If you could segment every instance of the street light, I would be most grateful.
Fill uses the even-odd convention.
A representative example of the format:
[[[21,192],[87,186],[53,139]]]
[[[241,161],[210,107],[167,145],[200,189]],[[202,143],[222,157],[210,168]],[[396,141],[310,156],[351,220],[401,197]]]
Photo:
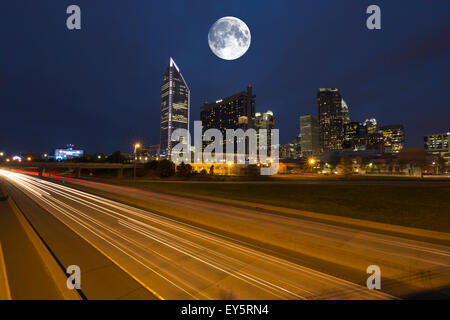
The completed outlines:
[[[137,149],[141,148],[141,144],[139,143],[135,143],[134,146],[134,163],[133,178],[135,181],[136,177],[136,170],[137,154]]]
[[[313,173],[313,169],[314,165],[316,162],[317,161],[313,158],[310,158],[308,161],[311,167],[311,173]]]

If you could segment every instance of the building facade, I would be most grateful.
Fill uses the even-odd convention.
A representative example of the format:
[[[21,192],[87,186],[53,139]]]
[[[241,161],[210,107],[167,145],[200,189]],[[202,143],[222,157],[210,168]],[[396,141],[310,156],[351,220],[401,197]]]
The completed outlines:
[[[344,136],[343,149],[354,149],[356,143],[355,143],[358,138],[363,137],[366,135],[366,128],[361,123],[355,122],[350,122],[345,125],[344,126]]]
[[[267,146],[261,146],[262,148],[266,148],[266,150],[268,150],[267,154],[270,155],[270,151],[271,149],[270,147],[272,142],[271,135],[272,129],[276,128],[275,127],[275,121],[273,111],[269,110],[264,113],[258,113],[260,112],[255,113],[255,116],[254,127],[256,131],[257,135],[257,139],[258,147],[260,144],[259,136],[260,138],[259,130],[263,129],[267,130]]]
[[[320,132],[320,145],[323,150],[341,150],[344,140],[344,125],[349,122],[350,119],[347,105],[344,101],[344,108],[343,105],[343,100],[337,88],[320,88],[317,95],[318,111],[318,116]]]
[[[255,96],[252,91],[252,86],[250,85],[247,90],[216,101],[212,103],[205,102],[203,106],[200,109],[200,118],[202,122],[203,131],[205,131],[212,128],[220,130],[225,138],[226,130],[229,129],[246,129],[254,127],[255,113]]]
[[[232,129],[234,130],[241,129],[245,131],[250,128],[254,128],[255,122],[255,101],[256,95],[253,94],[253,89],[251,85],[249,85],[246,90],[231,96],[220,99],[212,103],[205,102],[200,108],[200,117],[202,124],[202,133],[209,129],[217,129],[222,133],[223,137],[224,152],[225,152],[226,138],[226,129]],[[235,155],[237,153],[237,147],[240,142],[236,137],[234,144]],[[248,144],[245,140],[245,155],[247,160],[248,149]],[[211,142],[209,141],[203,141],[203,149]]]
[[[366,119],[363,124],[365,126],[367,134],[374,134],[378,133],[378,123],[376,119],[374,118],[370,118],[372,119]]]
[[[319,127],[319,123],[317,118],[311,115],[300,116],[300,134],[301,138],[300,142],[301,148],[301,155],[304,157],[314,156],[318,156],[321,150],[320,145],[320,138],[319,136],[320,132]]]
[[[344,126],[350,122],[349,108],[346,102],[342,99],[342,110],[343,122]]]
[[[159,154],[163,157],[170,157],[172,146],[171,136],[173,131],[179,128],[181,128],[189,130],[190,102],[190,90],[178,67],[172,58],[170,58],[163,80],[161,90],[161,106],[160,129],[160,147]]]
[[[350,149],[356,151],[373,150],[383,154],[383,138],[381,134],[373,130],[372,126],[368,126],[366,122],[362,123],[354,122],[350,122],[344,126],[344,138],[343,149]]]
[[[301,157],[301,137],[299,136],[292,141],[286,144],[284,144],[280,145],[279,152],[279,158],[282,159],[296,159]]]
[[[437,155],[443,158],[446,166],[450,166],[450,145],[449,140],[450,136],[450,132],[445,133],[435,134],[429,134],[424,136],[424,147],[426,152],[430,154]]]
[[[383,126],[379,128],[379,131],[382,136],[383,141],[384,153],[398,153],[404,148],[405,140],[404,125],[389,125],[387,126]]]
[[[424,136],[424,147],[427,152],[432,153],[450,152],[450,147],[449,142],[450,132],[446,132],[448,133],[433,134],[429,134]]]

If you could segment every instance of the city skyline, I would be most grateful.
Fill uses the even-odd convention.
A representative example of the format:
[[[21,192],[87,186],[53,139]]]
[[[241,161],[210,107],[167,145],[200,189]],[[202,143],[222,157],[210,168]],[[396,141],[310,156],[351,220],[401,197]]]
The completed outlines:
[[[8,17],[1,23],[9,25],[6,39],[18,44],[0,54],[2,97],[5,118],[20,118],[20,123],[5,123],[1,126],[2,148],[11,152],[44,152],[71,143],[90,152],[130,151],[135,140],[151,145],[159,142],[160,81],[169,56],[183,67],[183,73],[192,90],[191,122],[199,119],[199,110],[204,100],[212,101],[239,91],[250,83],[258,95],[256,111],[273,110],[280,130],[280,143],[286,143],[298,134],[297,117],[316,113],[315,92],[319,87],[337,87],[351,109],[352,119],[376,118],[383,124],[404,124],[406,131],[407,147],[423,147],[423,135],[448,131],[450,112],[443,98],[446,89],[445,72],[450,66],[444,57],[450,50],[447,40],[449,33],[445,25],[449,11],[444,8],[439,13],[431,12],[424,3],[414,3],[408,9],[409,15],[404,18],[402,5],[382,2],[383,10],[389,12],[379,33],[370,33],[364,26],[365,3],[351,5],[328,1],[326,5],[308,4],[301,10],[286,10],[286,4],[264,3],[255,8],[249,4],[234,2],[226,5],[231,14],[244,19],[255,32],[251,48],[242,58],[233,62],[222,62],[207,48],[207,29],[223,12],[222,6],[203,5],[207,12],[200,17],[195,13],[200,4],[195,2],[188,6],[174,1],[168,6],[182,6],[186,13],[175,20],[164,38],[153,32],[165,21],[154,16],[163,9],[160,4],[137,3],[139,13],[126,6],[120,13],[122,31],[109,30],[109,21],[90,19],[87,26],[75,34],[57,27],[60,22],[54,17],[59,7],[42,4],[25,13],[16,4],[8,4],[9,10],[31,20],[38,14],[44,22],[34,29],[22,28]],[[110,2],[110,7],[81,1],[84,11],[90,15],[101,14],[110,19],[118,17],[114,9],[120,6],[118,2]],[[334,27],[332,31],[317,24],[313,17],[320,15],[333,21],[344,12],[348,18]],[[420,16],[425,25],[401,28],[391,15],[405,22]],[[31,50],[34,42],[13,39],[31,39],[45,29],[49,35],[40,39],[39,50]],[[301,22],[295,22],[294,28],[288,28],[280,17],[298,13]],[[339,44],[340,51],[327,52],[319,39],[327,37],[327,46]],[[198,23],[183,31],[181,25],[194,15]],[[278,23],[269,28],[262,22],[269,14]],[[269,42],[261,40],[279,34]],[[60,45],[51,47],[51,41],[57,41]],[[149,37],[156,37],[156,41],[148,41]],[[158,51],[153,50],[159,40]],[[314,26],[314,32],[306,31]]]

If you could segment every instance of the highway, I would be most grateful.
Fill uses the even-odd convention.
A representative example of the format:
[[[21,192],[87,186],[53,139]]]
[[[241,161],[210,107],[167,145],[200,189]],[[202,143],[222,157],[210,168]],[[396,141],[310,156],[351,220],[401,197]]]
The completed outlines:
[[[173,206],[172,218],[150,210],[145,210],[57,183],[22,174],[0,170],[0,176],[108,258],[159,299],[389,299],[397,297],[406,298],[426,292],[437,292],[447,294],[450,283],[450,249],[448,245],[420,241],[329,224],[203,201],[184,198],[98,184],[90,187],[151,203],[158,203],[160,211],[163,206]],[[382,271],[383,292],[365,288],[366,267],[373,264],[379,265]],[[282,254],[271,253],[255,244],[267,243],[269,248],[283,248],[294,256],[283,258]],[[255,240],[254,246],[242,241],[242,237]],[[313,269],[311,260],[322,267]],[[177,215],[184,214],[184,219],[173,218]],[[16,201],[20,204],[20,196],[16,193]],[[198,227],[200,220],[205,228]]]

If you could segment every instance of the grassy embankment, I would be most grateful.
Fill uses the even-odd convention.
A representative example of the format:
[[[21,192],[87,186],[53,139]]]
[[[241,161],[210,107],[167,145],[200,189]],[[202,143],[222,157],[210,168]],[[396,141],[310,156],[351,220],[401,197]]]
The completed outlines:
[[[142,181],[119,180],[115,179],[104,181],[106,182],[132,186],[153,191],[196,196],[209,196],[224,199],[231,199],[291,208],[308,211],[374,221],[410,227],[422,228],[437,231],[450,232],[450,203],[449,198],[450,186],[426,186],[418,185],[414,186],[384,185],[360,185],[318,184],[314,185],[271,183],[264,184],[236,183],[205,183]]]

